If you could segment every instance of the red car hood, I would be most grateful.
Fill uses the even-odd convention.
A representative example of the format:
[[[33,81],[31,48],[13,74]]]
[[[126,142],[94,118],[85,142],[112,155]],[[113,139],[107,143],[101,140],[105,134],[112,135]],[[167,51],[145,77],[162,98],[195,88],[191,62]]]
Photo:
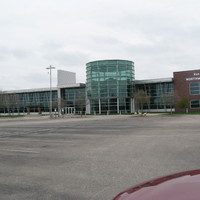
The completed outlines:
[[[138,185],[123,192],[116,196],[113,200],[200,200],[200,169],[198,170],[193,170],[170,175],[149,181],[142,184]]]

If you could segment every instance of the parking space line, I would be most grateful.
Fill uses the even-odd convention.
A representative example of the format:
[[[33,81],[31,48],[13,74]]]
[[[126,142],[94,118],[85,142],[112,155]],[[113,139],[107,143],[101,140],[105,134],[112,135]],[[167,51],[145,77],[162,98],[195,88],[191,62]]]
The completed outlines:
[[[41,152],[38,151],[33,151],[21,150],[13,149],[15,150],[4,149],[0,149],[0,153],[1,151],[14,152],[25,153],[29,153],[38,154]]]

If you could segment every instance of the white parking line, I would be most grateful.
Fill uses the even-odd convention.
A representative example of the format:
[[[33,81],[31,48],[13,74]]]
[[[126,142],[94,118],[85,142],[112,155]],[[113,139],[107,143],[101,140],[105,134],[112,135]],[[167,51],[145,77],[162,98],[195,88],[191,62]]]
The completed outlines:
[[[1,151],[14,152],[27,153],[33,153],[38,154],[41,152],[37,151],[33,151],[21,150],[14,150],[4,149],[0,149],[0,153]]]

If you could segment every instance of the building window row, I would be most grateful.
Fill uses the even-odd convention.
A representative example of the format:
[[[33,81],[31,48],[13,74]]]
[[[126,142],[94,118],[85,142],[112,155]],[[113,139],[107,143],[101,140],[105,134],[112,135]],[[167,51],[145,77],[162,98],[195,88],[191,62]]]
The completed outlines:
[[[193,109],[199,109],[200,107],[200,100],[191,100],[190,103],[190,107]]]
[[[190,94],[193,95],[200,95],[200,82],[192,82],[194,83],[190,83]]]

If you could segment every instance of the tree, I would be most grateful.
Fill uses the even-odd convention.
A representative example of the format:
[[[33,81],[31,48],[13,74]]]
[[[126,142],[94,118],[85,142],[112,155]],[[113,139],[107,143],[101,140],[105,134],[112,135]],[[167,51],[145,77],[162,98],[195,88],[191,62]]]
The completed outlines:
[[[167,106],[169,106],[171,110],[171,115],[172,113],[172,109],[175,101],[174,94],[173,92],[169,93],[166,93],[161,96],[162,103],[164,104],[165,110]]]
[[[4,105],[6,109],[8,114],[10,113],[10,98],[9,94],[4,94]]]
[[[11,110],[13,114],[17,111],[19,113],[21,105],[21,103],[20,99],[19,94],[7,94],[6,103],[9,109],[11,109]]]
[[[53,111],[58,110],[58,101],[54,99],[52,102],[52,109],[55,110]]]
[[[63,115],[64,113],[64,108],[67,107],[67,100],[66,100],[62,98],[58,98],[58,108],[59,114]]]
[[[13,113],[16,111],[18,112],[19,115],[21,104],[21,103],[20,99],[19,94],[11,94],[11,102]]]
[[[135,94],[134,96],[135,102],[137,106],[141,111],[142,112],[143,112],[143,108],[145,104],[149,104],[150,102],[150,96],[147,95],[144,91],[145,90],[138,90]]]
[[[84,93],[79,92],[75,94],[75,100],[74,104],[75,102],[75,107],[79,109],[77,110],[80,110],[81,114],[82,117],[82,114],[85,108],[86,104],[86,97],[85,93]]]
[[[185,109],[186,113],[189,106],[189,102],[188,99],[184,98],[182,99],[178,102],[178,104],[179,108],[184,109]]]
[[[0,112],[4,111],[5,113],[5,93],[2,91],[0,91]]]

